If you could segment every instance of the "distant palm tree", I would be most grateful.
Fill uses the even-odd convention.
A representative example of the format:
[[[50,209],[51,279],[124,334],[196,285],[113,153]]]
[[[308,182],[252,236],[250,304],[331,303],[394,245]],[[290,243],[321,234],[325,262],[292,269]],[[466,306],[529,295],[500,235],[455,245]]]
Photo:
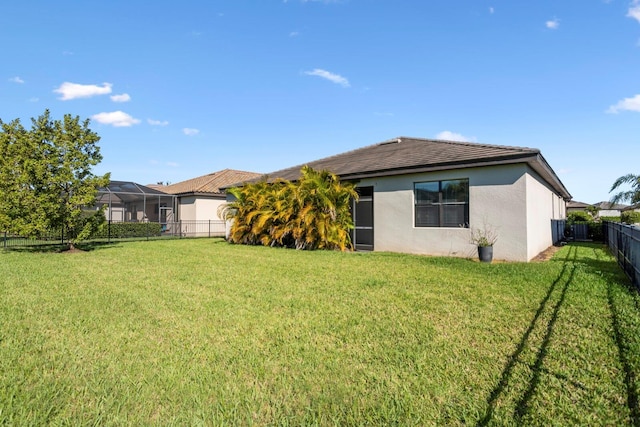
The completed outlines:
[[[640,175],[628,174],[618,178],[611,187],[610,192],[616,190],[624,184],[631,184],[631,190],[625,191],[621,191],[615,194],[611,199],[611,203],[615,204],[615,203],[628,201],[632,204],[639,203],[640,201]]]

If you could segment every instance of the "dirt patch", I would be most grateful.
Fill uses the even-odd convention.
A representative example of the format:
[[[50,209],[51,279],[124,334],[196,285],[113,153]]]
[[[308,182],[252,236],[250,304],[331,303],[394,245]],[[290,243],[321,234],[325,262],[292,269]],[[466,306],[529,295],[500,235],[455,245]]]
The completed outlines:
[[[531,262],[542,262],[547,261],[552,258],[554,254],[562,248],[562,246],[551,246],[537,255],[537,256],[532,259]]]

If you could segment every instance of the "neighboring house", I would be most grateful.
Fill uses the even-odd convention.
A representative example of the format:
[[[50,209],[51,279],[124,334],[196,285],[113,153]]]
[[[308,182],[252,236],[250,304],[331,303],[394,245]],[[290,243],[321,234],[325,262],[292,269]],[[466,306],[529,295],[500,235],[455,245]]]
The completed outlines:
[[[603,201],[593,205],[598,209],[598,217],[620,217],[622,210],[629,206],[621,204],[614,204],[607,201]]]
[[[640,203],[637,203],[626,207],[622,209],[622,213],[623,212],[629,211],[640,212]]]
[[[174,221],[175,197],[147,186],[128,181],[111,181],[107,187],[98,189],[96,207],[105,207],[105,215],[108,221],[117,222],[154,222],[165,223]]]
[[[241,171],[229,169],[225,169],[220,171],[173,184],[153,187],[168,194],[176,195],[177,203],[178,217],[180,221],[221,221],[217,214],[218,207],[226,201],[225,191],[220,188],[259,177],[263,174],[251,172]]]
[[[566,203],[572,197],[538,149],[402,137],[306,163],[315,170],[328,170],[338,175],[342,180],[356,183],[360,198],[353,206],[355,227],[353,239],[356,249],[465,257],[474,256],[476,249],[470,242],[470,228],[481,228],[486,225],[498,231],[498,240],[494,247],[494,258],[503,260],[528,261],[553,244],[551,220],[566,218]],[[294,180],[299,178],[301,165],[267,174],[269,180],[279,178]]]
[[[588,212],[587,208],[588,208],[593,205],[586,203],[572,200],[568,202],[566,207],[567,211],[567,214],[574,212]]]

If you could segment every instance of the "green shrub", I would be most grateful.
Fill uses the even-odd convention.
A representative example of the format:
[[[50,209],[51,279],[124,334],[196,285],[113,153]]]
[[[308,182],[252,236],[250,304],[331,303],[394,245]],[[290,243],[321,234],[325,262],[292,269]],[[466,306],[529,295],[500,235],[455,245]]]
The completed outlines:
[[[601,222],[590,221],[588,224],[588,238],[593,240],[594,241],[604,241],[604,236],[603,223]]]
[[[142,237],[161,236],[162,224],[151,222],[123,222],[121,223],[103,223],[96,232],[90,238],[129,238]]]
[[[625,211],[627,212],[622,212],[620,219],[621,222],[629,224],[633,224],[640,223],[640,212],[632,211]]]
[[[621,221],[621,217],[619,216],[605,216],[598,218],[602,221],[619,222]]]
[[[570,222],[586,222],[593,221],[593,218],[588,212],[584,211],[574,211],[576,212],[572,212],[567,215],[567,220]]]

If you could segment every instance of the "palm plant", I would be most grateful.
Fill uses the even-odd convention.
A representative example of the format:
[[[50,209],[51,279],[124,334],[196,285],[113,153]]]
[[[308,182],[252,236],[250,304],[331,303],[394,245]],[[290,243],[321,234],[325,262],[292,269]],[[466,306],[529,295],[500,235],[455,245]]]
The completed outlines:
[[[632,204],[639,203],[640,201],[640,175],[628,174],[618,178],[614,183],[611,188],[609,192],[613,192],[613,191],[618,189],[625,184],[629,184],[631,187],[631,189],[627,191],[621,191],[617,193],[612,197],[611,202],[613,204],[621,202],[628,201]]]
[[[265,180],[229,190],[236,200],[224,206],[218,214],[225,219],[233,219],[229,240],[235,243],[291,247],[298,249],[336,249],[343,250],[352,249],[349,232],[353,227],[350,206],[351,200],[358,197],[353,184],[341,183],[337,176],[327,171],[316,171],[307,166],[302,168],[300,180],[294,183],[282,179],[269,184]]]
[[[353,223],[350,208],[351,200],[357,198],[354,185],[349,183],[342,183],[336,175],[326,171],[316,171],[305,165],[301,171],[301,177],[297,190],[296,196],[300,209],[299,214],[296,220],[299,224],[300,235],[296,236],[296,247],[314,249],[337,249],[344,250],[352,248],[349,232],[353,227]]]

